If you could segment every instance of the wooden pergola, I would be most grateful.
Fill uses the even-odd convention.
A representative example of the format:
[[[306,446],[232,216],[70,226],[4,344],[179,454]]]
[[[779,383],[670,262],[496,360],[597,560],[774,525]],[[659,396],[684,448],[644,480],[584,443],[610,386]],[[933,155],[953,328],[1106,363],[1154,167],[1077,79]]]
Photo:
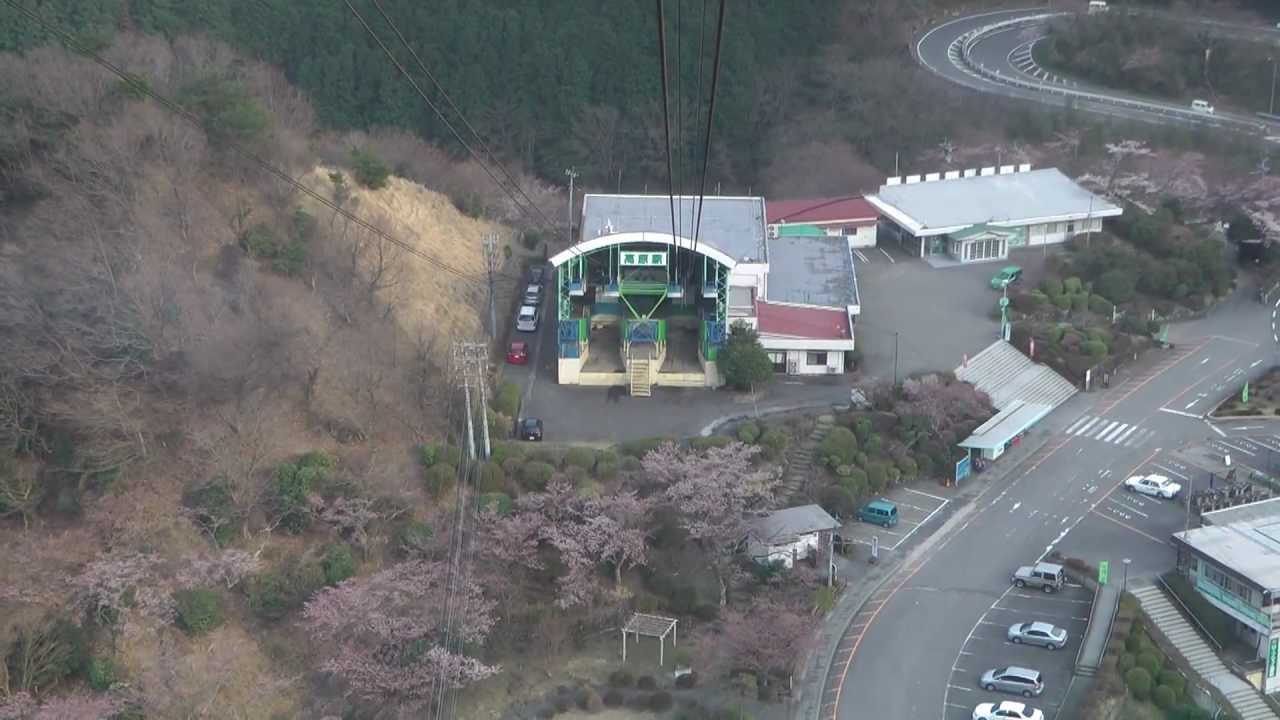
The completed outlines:
[[[622,628],[622,661],[626,662],[626,644],[628,632],[634,634],[638,643],[641,635],[658,638],[660,643],[660,666],[664,665],[664,658],[665,638],[668,633],[672,635],[674,648],[677,640],[677,619],[640,613],[635,613]]]

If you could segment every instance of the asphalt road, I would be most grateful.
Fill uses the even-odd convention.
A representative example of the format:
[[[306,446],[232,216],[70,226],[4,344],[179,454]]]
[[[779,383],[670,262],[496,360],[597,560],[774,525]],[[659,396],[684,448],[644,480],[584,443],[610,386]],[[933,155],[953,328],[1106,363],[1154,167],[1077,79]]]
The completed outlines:
[[[976,703],[998,698],[977,688],[976,675],[997,664],[1021,658],[1046,674],[1047,694],[1033,703],[1054,718],[1069,678],[1069,663],[1005,653],[998,644],[977,654],[974,645],[996,623],[1012,622],[1013,616],[1037,619],[1035,612],[1056,612],[1054,603],[1024,599],[1011,612],[1009,574],[1019,565],[1032,563],[1056,547],[1094,563],[1106,558],[1118,569],[1123,556],[1134,559],[1130,579],[1157,573],[1171,567],[1174,549],[1163,541],[1181,518],[1175,508],[1155,502],[1132,504],[1118,487],[1127,476],[1150,468],[1172,449],[1219,435],[1199,415],[1233,390],[1238,379],[1263,372],[1278,356],[1270,327],[1270,309],[1257,304],[1249,290],[1240,292],[1204,320],[1173,329],[1174,349],[1153,352],[1107,390],[1075,397],[1042,422],[1040,429],[1053,435],[1043,447],[1001,480],[990,485],[962,512],[968,515],[929,548],[927,557],[906,560],[866,624],[842,679],[836,706],[824,708],[823,718],[914,717],[967,718]],[[1077,432],[1092,419],[1106,422],[1107,432]],[[1081,613],[1060,618],[1065,625]]]
[[[1147,110],[1075,97],[1075,107],[1081,110],[1123,118],[1161,124],[1204,125],[1221,130],[1256,132],[1267,125],[1257,116],[1220,111],[1214,115],[1190,114],[1186,105],[1161,101],[1098,87],[1090,87],[1057,77],[1048,78],[1024,61],[1031,44],[1047,33],[1047,22],[1030,23],[984,35],[970,50],[973,60],[1002,75],[1048,85],[1044,90],[1018,87],[983,76],[961,60],[957,41],[968,32],[994,23],[1046,13],[1045,7],[990,12],[954,19],[929,30],[917,42],[917,58],[926,68],[950,81],[981,92],[1034,101],[1060,107],[1067,105],[1068,92],[1084,91],[1115,99],[1137,100],[1155,107]],[[1280,43],[1280,31],[1266,28],[1249,28],[1211,21],[1178,18],[1183,21],[1213,27],[1215,32],[1245,33],[1257,40],[1273,38]],[[1271,124],[1267,134],[1273,135],[1280,131],[1280,124]]]

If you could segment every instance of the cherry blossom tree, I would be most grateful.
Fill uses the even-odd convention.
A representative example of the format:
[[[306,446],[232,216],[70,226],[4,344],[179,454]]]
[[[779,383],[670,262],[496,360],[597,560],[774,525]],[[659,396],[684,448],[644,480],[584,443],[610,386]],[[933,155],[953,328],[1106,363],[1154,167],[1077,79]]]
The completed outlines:
[[[213,556],[188,558],[179,572],[177,578],[178,585],[187,588],[214,585],[220,585],[232,590],[244,578],[258,571],[262,565],[258,554],[235,549],[227,549]]]
[[[413,559],[368,577],[355,578],[316,594],[303,609],[307,629],[316,639],[327,642],[332,650],[320,668],[345,682],[360,697],[375,702],[419,708],[445,688],[458,688],[493,675],[499,670],[446,645],[476,645],[484,642],[494,624],[493,603],[485,598],[478,584],[453,582],[455,593],[450,606],[453,619],[446,637],[444,608],[450,581],[447,563]]]
[[[729,657],[735,669],[753,672],[760,676],[770,673],[786,674],[792,671],[796,659],[806,652],[813,635],[814,618],[803,609],[774,598],[763,598],[746,610],[727,610],[722,614],[721,629],[725,655]]]
[[[904,401],[899,407],[900,414],[921,416],[925,420],[934,434],[942,433],[946,429],[990,413],[990,402],[987,395],[965,382],[945,382],[935,374],[918,379],[908,379],[903,384]]]
[[[1123,164],[1129,157],[1138,157],[1151,156],[1153,153],[1144,142],[1136,140],[1125,140],[1115,143],[1107,143],[1104,148],[1111,159],[1111,168],[1105,190],[1110,191]]]
[[[105,625],[113,625],[126,618],[133,609],[141,610],[144,614],[165,621],[172,618],[174,610],[172,598],[158,585],[159,573],[159,559],[153,555],[137,554],[119,558],[107,558],[94,561],[85,566],[80,573],[69,579],[74,604],[80,609],[89,613],[98,622]],[[132,602],[126,602],[126,598],[131,598]]]
[[[760,452],[760,448],[736,442],[720,448],[711,448],[703,452],[680,449],[668,442],[647,455],[642,462],[645,473],[663,488],[663,499],[680,515],[682,528],[702,547],[719,584],[721,608],[727,604],[727,590],[737,549],[750,531],[749,510],[764,509],[779,479],[776,469],[753,467],[752,460]]]
[[[37,703],[33,697],[26,693],[18,693],[11,697],[0,699],[0,720],[105,720],[116,717],[127,705],[126,698],[116,694],[80,694],[48,698],[44,703]]]
[[[367,529],[371,523],[380,519],[382,515],[373,509],[374,500],[366,498],[337,498],[320,509],[320,519],[326,523],[342,538],[350,541],[362,550],[367,550],[369,538]]]

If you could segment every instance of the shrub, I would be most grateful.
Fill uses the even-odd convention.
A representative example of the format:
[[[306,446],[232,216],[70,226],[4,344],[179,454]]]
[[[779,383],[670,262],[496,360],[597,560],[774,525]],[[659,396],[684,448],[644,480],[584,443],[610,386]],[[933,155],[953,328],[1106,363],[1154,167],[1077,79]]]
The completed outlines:
[[[631,688],[635,680],[634,676],[627,670],[619,669],[610,674],[608,681],[610,686],[616,688]]]
[[[440,497],[454,487],[457,479],[458,471],[455,467],[445,463],[439,462],[427,468],[424,474],[424,487],[432,497]]]
[[[525,457],[526,449],[523,443],[504,441],[492,443],[489,461],[504,467],[509,459],[519,459]]]
[[[855,499],[860,496],[866,494],[868,489],[868,479],[866,471],[860,468],[851,468],[847,476],[840,479],[839,485],[846,489]]]
[[[1075,276],[1066,278],[1062,282],[1063,293],[1074,295],[1078,294],[1082,291],[1083,285],[1079,277],[1073,277]]]
[[[682,675],[675,680],[675,686],[680,689],[689,689],[695,687],[697,684],[698,677],[696,672],[689,672],[689,673]]]
[[[1098,279],[1096,285],[1097,292],[1118,304],[1124,304],[1134,299],[1137,282],[1137,278],[1132,272],[1121,269],[1114,269],[1104,272]]]
[[[742,424],[737,431],[737,439],[744,443],[750,444],[754,444],[761,435],[761,430],[759,425],[751,420]]]
[[[1139,667],[1134,667],[1127,671],[1124,675],[1125,684],[1133,696],[1139,700],[1146,700],[1150,694],[1151,684],[1151,678],[1150,674],[1146,669]]]
[[[1131,653],[1127,652],[1122,654],[1121,654],[1117,662],[1117,670],[1122,674],[1135,666],[1136,662],[1136,656]]]
[[[1186,679],[1175,669],[1171,668],[1167,668],[1160,671],[1157,677],[1157,685],[1168,687],[1174,691],[1175,699],[1181,699],[1185,691]]]
[[[51,619],[35,626],[14,628],[14,633],[3,661],[8,670],[6,688],[10,692],[32,692],[53,687],[61,680],[79,671],[87,661],[87,649],[85,633],[79,626],[62,619]],[[1,673],[6,667],[0,667]]]
[[[878,434],[872,434],[867,438],[862,450],[868,455],[876,455],[882,452],[884,444],[882,436]]]
[[[767,459],[776,459],[780,457],[787,447],[790,437],[784,429],[779,427],[771,427],[763,432],[759,439],[759,445],[763,448],[762,455]]]
[[[660,713],[669,710],[673,704],[673,700],[671,694],[665,691],[660,691],[651,694],[648,699],[648,706],[653,712]]]
[[[856,501],[852,493],[843,486],[827,486],[820,491],[818,499],[820,506],[833,515],[840,517],[851,517],[856,509]]]
[[[1107,299],[1101,295],[1095,294],[1089,295],[1088,306],[1089,311],[1099,315],[1111,316],[1113,311],[1113,304]]]
[[[1151,701],[1158,707],[1166,710],[1172,707],[1176,701],[1176,696],[1172,688],[1162,685],[1155,687],[1151,692]]]
[[[597,691],[591,688],[585,688],[580,691],[577,701],[578,706],[581,710],[592,713],[600,711],[604,705],[601,697]]]
[[[565,470],[563,475],[568,482],[580,491],[588,488],[593,484],[589,473],[580,467],[574,466],[570,466]]]
[[[644,439],[624,442],[618,445],[617,450],[622,455],[641,459],[660,446],[664,444],[674,442],[674,439],[669,437],[653,437]]]
[[[1054,306],[1061,311],[1068,311],[1071,307],[1072,296],[1061,294],[1059,295],[1051,296]]]
[[[206,589],[188,589],[175,593],[174,598],[176,609],[176,624],[188,634],[194,636],[202,635],[221,625],[224,619],[221,598],[217,592]]]
[[[869,418],[863,417],[859,417],[852,423],[852,428],[859,442],[865,442],[872,434],[874,427],[872,422]]]
[[[1096,340],[1089,340],[1080,344],[1080,351],[1089,356],[1095,361],[1099,361],[1105,358],[1108,354],[1108,350],[1107,346],[1104,342]]]
[[[482,493],[477,500],[480,509],[486,509],[491,510],[501,516],[509,514],[513,507],[513,502],[511,497],[505,493]]]
[[[917,473],[917,477],[930,477],[934,474],[935,470],[934,462],[930,456],[924,453],[917,453],[914,457],[918,469]]]
[[[301,607],[311,595],[325,584],[325,575],[320,563],[302,558],[290,558],[279,569],[263,572],[253,576],[244,585],[250,608],[256,615],[267,620],[279,620],[292,611]]]
[[[596,459],[595,472],[596,477],[605,480],[611,479],[617,475],[619,469],[620,463],[618,455],[612,451],[608,450],[598,452]]]
[[[550,463],[533,461],[525,464],[521,471],[520,479],[523,486],[530,491],[543,491],[556,471]]]
[[[1071,307],[1074,312],[1082,312],[1087,309],[1089,296],[1085,293],[1078,293],[1070,296],[1071,298]]]
[[[868,481],[868,490],[872,493],[880,493],[888,486],[889,480],[888,468],[884,463],[876,462],[874,463],[869,463],[866,469]]]
[[[603,697],[603,702],[606,707],[618,707],[623,705],[625,699],[623,693],[615,687],[608,690]]]
[[[402,554],[412,552],[423,546],[434,534],[433,526],[425,522],[414,520],[409,520],[398,527],[395,534],[395,549]]]
[[[630,472],[637,472],[643,469],[642,461],[639,458],[631,456],[626,456],[622,458],[620,467],[623,471]]]
[[[1064,285],[1062,281],[1056,278],[1050,277],[1042,281],[1040,288],[1045,294],[1051,298],[1055,298],[1063,294],[1064,290]]]
[[[639,592],[634,596],[633,603],[636,611],[643,613],[653,613],[659,609],[659,600],[655,595],[645,592]]]
[[[335,585],[355,575],[355,561],[350,550],[345,544],[336,543],[328,546],[321,560],[321,565],[326,585]]]
[[[1159,674],[1162,664],[1160,656],[1155,652],[1148,650],[1139,654],[1136,661],[1136,667],[1145,669],[1153,679]]]
[[[1034,291],[1036,292],[1022,292],[1010,295],[1010,303],[1012,308],[1020,312],[1029,313],[1033,313],[1044,306],[1048,301],[1048,297],[1042,292]]]
[[[212,539],[215,545],[225,545],[241,531],[243,516],[235,504],[229,487],[224,478],[220,477],[213,481],[184,495],[183,505],[189,509],[193,522]]]
[[[919,475],[918,466],[914,459],[909,456],[903,456],[897,460],[897,466],[901,473],[902,478],[913,479]]]
[[[636,686],[639,690],[646,691],[652,691],[656,689],[657,685],[655,678],[652,676],[647,675],[637,678]]]
[[[281,526],[292,533],[300,533],[309,526],[311,520],[310,495],[319,491],[336,465],[336,460],[322,453],[311,452],[303,455],[293,462],[284,464],[276,469],[272,490],[275,509],[279,513]]]
[[[1166,712],[1166,720],[1210,720],[1213,716],[1208,712],[1191,703],[1185,703],[1169,708]]]
[[[1125,642],[1125,647],[1127,651],[1135,656],[1135,665],[1136,663],[1136,656],[1148,647],[1141,633],[1131,633]]]
[[[101,656],[91,658],[86,667],[86,674],[88,682],[91,688],[100,692],[109,690],[119,677],[118,669],[112,658]]]
[[[842,427],[833,427],[828,434],[818,446],[816,454],[827,467],[835,468],[841,465],[849,465],[855,463],[855,454],[858,450],[857,436],[850,429]]]
[[[480,492],[485,493],[491,493],[502,492],[506,487],[506,475],[500,465],[491,460],[482,464],[480,472],[479,487]]]
[[[521,400],[521,391],[519,386],[511,381],[504,381],[499,388],[493,401],[493,409],[497,412],[511,418],[517,417],[520,410]]]
[[[584,447],[572,447],[566,453],[563,459],[564,465],[572,467],[577,467],[589,473],[595,468],[596,460],[595,451],[590,448]]]
[[[727,446],[735,440],[725,435],[716,434],[714,435],[696,437],[690,440],[690,445],[694,451],[702,452],[712,448],[722,448]]]
[[[350,154],[353,174],[358,183],[370,189],[381,189],[387,185],[390,174],[390,168],[382,158],[373,152],[358,148],[353,148]]]

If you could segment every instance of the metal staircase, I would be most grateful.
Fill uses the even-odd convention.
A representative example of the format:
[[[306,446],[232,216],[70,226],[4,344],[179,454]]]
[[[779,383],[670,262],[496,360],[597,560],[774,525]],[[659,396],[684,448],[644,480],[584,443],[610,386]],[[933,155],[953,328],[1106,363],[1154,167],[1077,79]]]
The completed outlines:
[[[631,358],[629,372],[630,395],[634,397],[651,397],[650,374],[650,360],[646,358]]]

